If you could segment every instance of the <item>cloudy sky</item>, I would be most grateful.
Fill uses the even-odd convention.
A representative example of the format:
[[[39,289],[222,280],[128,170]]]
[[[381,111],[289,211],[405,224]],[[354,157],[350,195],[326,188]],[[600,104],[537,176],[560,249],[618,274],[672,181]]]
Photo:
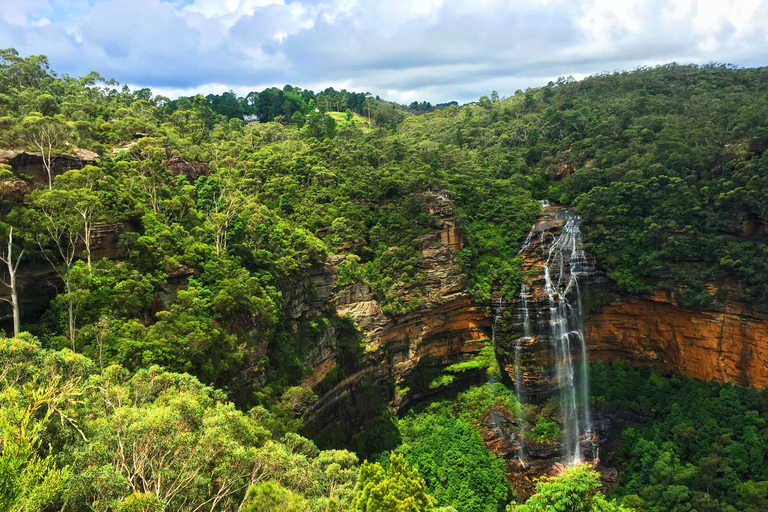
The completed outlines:
[[[745,67],[768,65],[768,0],[200,0],[0,0],[0,48],[15,47],[21,55],[46,54],[56,72],[80,77],[93,70],[134,88],[149,87],[157,94],[172,96],[233,90],[240,94],[286,84],[319,90],[328,87],[378,94],[384,98],[405,103],[415,100],[468,102],[496,89],[501,96],[512,95],[516,89],[543,85],[560,76],[582,77],[591,74],[670,62],[723,62]]]

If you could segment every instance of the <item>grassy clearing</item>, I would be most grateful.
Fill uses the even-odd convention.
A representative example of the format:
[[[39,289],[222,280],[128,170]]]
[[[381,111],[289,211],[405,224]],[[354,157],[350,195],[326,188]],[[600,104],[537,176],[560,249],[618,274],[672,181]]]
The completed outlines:
[[[334,111],[325,113],[330,116],[339,124],[343,126],[348,123],[347,116],[345,112],[338,112]],[[366,130],[369,125],[369,118],[358,115],[360,114],[353,113],[353,121],[355,125],[363,127],[364,131]]]

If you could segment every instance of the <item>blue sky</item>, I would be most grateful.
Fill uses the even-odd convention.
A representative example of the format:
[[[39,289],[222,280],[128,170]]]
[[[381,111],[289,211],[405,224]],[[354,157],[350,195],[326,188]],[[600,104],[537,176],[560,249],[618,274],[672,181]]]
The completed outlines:
[[[134,88],[147,87],[166,96],[234,90],[240,94],[286,84],[318,90],[328,87],[378,94],[387,99],[408,103],[414,100],[468,102],[496,89],[502,97],[514,94],[514,90],[543,85],[560,76],[584,77],[591,74],[670,62],[722,62],[745,66],[768,66],[768,0],[524,0],[395,0],[389,1],[313,0],[0,0],[0,47],[15,47],[21,55],[46,54],[54,71],[80,77],[93,70]]]

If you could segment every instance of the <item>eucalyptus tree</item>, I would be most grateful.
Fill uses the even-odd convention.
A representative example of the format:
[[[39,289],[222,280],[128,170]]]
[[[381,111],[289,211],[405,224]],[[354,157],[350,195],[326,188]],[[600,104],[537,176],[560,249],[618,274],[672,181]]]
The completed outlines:
[[[73,349],[76,332],[75,306],[76,300],[72,271],[77,257],[77,249],[78,241],[84,228],[82,217],[77,211],[78,203],[84,201],[82,194],[65,190],[52,189],[50,190],[35,190],[31,196],[35,210],[31,212],[36,222],[32,224],[36,229],[34,236],[41,254],[54,268],[64,284],[65,294],[59,298],[65,305],[68,317],[68,338],[72,341]]]
[[[67,124],[55,118],[33,116],[29,116],[24,120],[27,125],[26,134],[28,144],[41,153],[43,165],[48,177],[48,188],[53,189],[53,171],[52,169],[54,156],[57,151],[61,150],[67,140],[70,130]]]
[[[18,268],[25,251],[22,247],[14,257],[14,247],[13,226],[8,226],[8,239],[7,248],[4,252],[0,252],[0,261],[6,265],[7,273],[7,278],[0,279],[0,282],[8,288],[10,293],[10,297],[0,297],[0,300],[4,301],[10,304],[13,314],[14,335],[20,334],[20,309],[18,296],[17,277]]]

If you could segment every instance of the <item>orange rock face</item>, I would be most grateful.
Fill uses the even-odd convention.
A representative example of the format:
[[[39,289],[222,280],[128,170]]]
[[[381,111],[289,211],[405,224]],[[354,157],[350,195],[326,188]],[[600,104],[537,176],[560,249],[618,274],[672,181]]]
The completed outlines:
[[[731,291],[727,289],[729,297],[723,304],[711,310],[695,311],[678,306],[670,293],[660,292],[645,298],[617,300],[586,317],[585,336],[590,362],[620,359],[632,365],[650,365],[675,373],[704,381],[731,382],[741,385],[759,387],[768,386],[768,359],[762,354],[768,354],[768,316],[752,311],[748,304],[734,300]],[[524,388],[536,392],[554,387],[548,382],[549,372],[536,370],[547,368],[551,363],[547,356],[547,342],[548,302],[540,284],[547,241],[559,232],[563,222],[556,217],[559,207],[544,208],[534,228],[536,234],[521,254],[530,289],[529,304],[530,320],[533,331],[531,338],[501,342],[508,355],[500,357],[503,367],[514,381],[515,375],[512,354],[516,342],[520,342],[523,354],[536,357],[522,371]],[[515,312],[512,330],[521,333],[520,298],[507,309]],[[596,268],[579,278],[581,282],[604,283],[605,279]]]
[[[476,354],[486,343],[477,341],[488,337],[491,330],[491,320],[478,304],[473,303],[465,291],[467,276],[462,272],[454,258],[454,253],[462,248],[461,231],[452,215],[451,201],[436,194],[423,194],[423,209],[435,217],[438,229],[420,238],[423,259],[422,268],[427,281],[421,285],[425,306],[395,319],[385,315],[366,282],[334,287],[330,298],[339,316],[350,315],[360,332],[369,355],[373,360],[387,358],[388,370],[396,382],[400,382],[424,360],[429,359],[431,363],[446,366]],[[335,366],[335,349],[331,336],[326,343],[320,343],[305,363],[315,371],[304,379],[304,386],[315,387]],[[410,287],[404,286],[395,293],[406,297],[415,291]],[[383,366],[380,361],[370,363]]]
[[[305,358],[304,366],[312,369],[303,380],[304,386],[323,390],[318,402],[304,415],[305,424],[313,424],[314,428],[327,430],[325,434],[334,438],[355,433],[360,418],[348,418],[349,407],[364,408],[362,391],[367,381],[377,387],[396,410],[402,412],[413,403],[446,388],[433,389],[429,382],[446,367],[472,359],[486,346],[492,332],[492,319],[481,305],[473,302],[466,290],[467,278],[455,258],[455,253],[462,248],[461,230],[453,216],[451,201],[437,194],[428,193],[421,196],[424,202],[422,208],[434,217],[436,229],[419,238],[423,260],[420,267],[425,280],[416,285],[399,284],[392,293],[407,300],[411,296],[421,296],[422,302],[418,309],[397,317],[387,316],[367,283],[363,282],[331,287],[328,298],[339,317],[350,316],[360,335],[363,353],[353,373],[346,373],[343,379],[328,389],[323,381],[337,369],[338,352],[336,334],[330,331]],[[476,373],[456,374],[452,385],[457,386],[476,378]],[[346,435],[339,432],[328,434],[329,429],[340,430],[334,424],[345,424]],[[331,258],[335,265],[343,258]]]
[[[589,318],[585,331],[591,361],[620,359],[632,365],[651,365],[702,381],[731,382],[745,386],[764,387],[768,385],[768,317],[750,311],[745,304],[729,300],[721,311],[693,311],[677,306],[663,293],[657,293],[653,298],[614,302]]]

